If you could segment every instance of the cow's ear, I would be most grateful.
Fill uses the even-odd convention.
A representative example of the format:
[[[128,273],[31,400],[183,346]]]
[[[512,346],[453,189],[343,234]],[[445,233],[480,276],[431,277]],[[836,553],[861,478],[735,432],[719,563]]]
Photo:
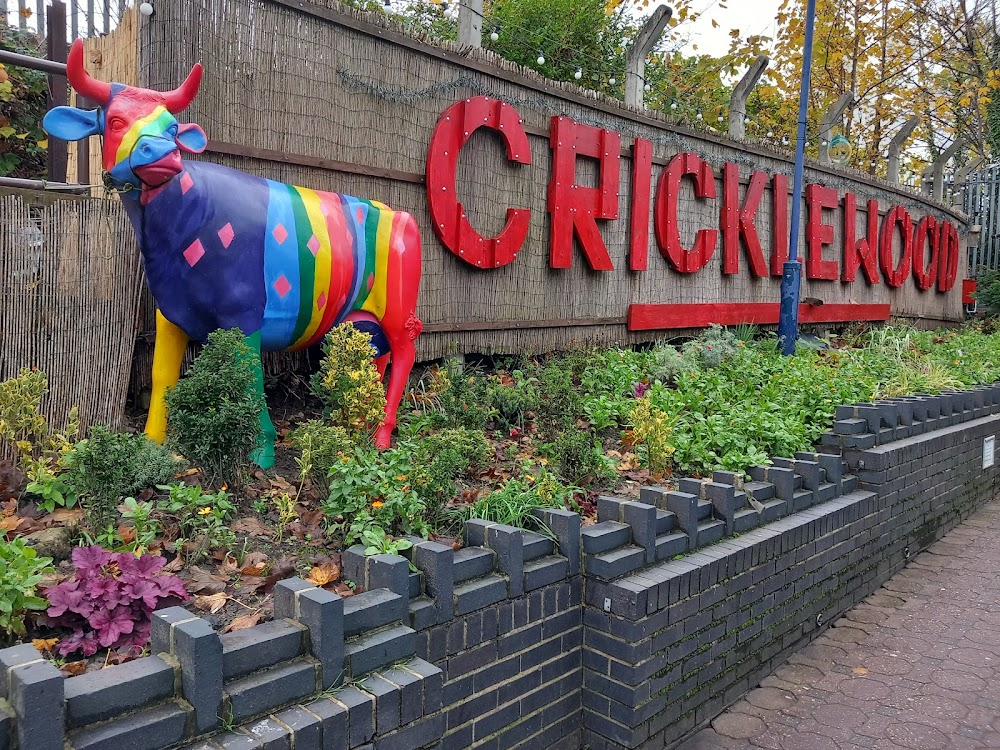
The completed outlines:
[[[100,133],[97,110],[88,111],[66,106],[60,106],[52,109],[43,118],[43,127],[48,134],[67,141],[76,141]]]
[[[197,154],[203,152],[207,146],[207,137],[205,133],[197,124],[180,124],[176,138],[179,147],[184,151]]]

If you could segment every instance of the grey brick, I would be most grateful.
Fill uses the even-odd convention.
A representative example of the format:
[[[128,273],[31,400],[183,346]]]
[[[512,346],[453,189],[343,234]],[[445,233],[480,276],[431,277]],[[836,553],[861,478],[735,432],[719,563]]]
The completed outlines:
[[[455,604],[454,609],[456,615],[463,615],[476,610],[484,608],[502,601],[507,597],[508,583],[502,576],[492,575],[487,577],[472,580],[456,585],[454,591]]]
[[[454,615],[455,553],[452,547],[434,542],[423,542],[414,546],[412,554],[414,563],[424,574],[429,595],[433,598],[437,612],[438,622],[445,622]]]
[[[67,679],[64,686],[65,692],[67,723],[69,727],[77,727],[116,716],[152,703],[174,696],[174,669],[158,656],[152,656]]]
[[[289,729],[295,750],[324,750],[323,735],[323,725],[322,720],[318,715],[298,706],[293,706],[275,714],[274,718],[281,724]]]
[[[350,687],[339,690],[334,698],[348,709],[348,721],[350,741],[348,746],[355,748],[371,740],[375,732],[375,700],[371,695]]]
[[[125,748],[132,750],[154,750],[175,745],[185,738],[187,711],[172,702],[163,705],[130,714],[117,720],[98,724],[71,732],[67,738],[75,750],[121,750]],[[53,727],[60,736],[60,749],[62,746],[62,724]],[[33,750],[40,745],[22,745],[23,750]]]
[[[416,646],[416,634],[410,627],[396,626],[366,635],[347,644],[345,650],[345,658],[351,677],[358,677],[414,655]]]
[[[58,669],[47,661],[36,661],[15,666],[8,671],[8,700],[16,715],[16,734],[18,747],[24,750],[62,750],[65,711],[64,702],[64,677]]]
[[[287,705],[316,691],[316,671],[314,665],[302,660],[296,660],[242,677],[226,684],[226,692],[234,721],[239,722],[279,707]]]
[[[523,592],[524,558],[523,532],[515,527],[498,524],[494,524],[486,528],[486,546],[496,553],[498,570],[508,577],[508,593],[510,597],[517,597]]]
[[[385,554],[379,554],[366,557],[365,561],[366,569],[366,577],[365,586],[366,590],[385,588],[399,595],[402,600],[399,606],[399,618],[401,622],[406,616],[406,602],[409,597],[409,564],[407,560],[397,555]]]
[[[297,593],[297,618],[309,631],[309,652],[321,664],[321,688],[326,689],[340,683],[345,673],[344,619],[344,602],[338,595],[319,588],[315,588]]]
[[[644,549],[647,563],[655,562],[656,556],[655,548],[656,528],[657,523],[655,506],[634,502],[622,503],[622,519],[630,526],[632,543]]]
[[[584,553],[591,555],[600,553],[626,546],[629,542],[631,537],[631,528],[626,524],[615,521],[606,521],[584,527],[581,532],[581,538]]]
[[[305,710],[317,717],[321,725],[322,743],[322,750],[348,750],[349,744],[348,708],[342,703],[329,697],[321,697],[314,701],[308,702],[305,706]]]
[[[344,634],[349,637],[385,626],[402,622],[401,615],[407,600],[388,589],[382,588],[365,591],[348,598],[343,604],[343,620]]]
[[[405,725],[417,720],[423,715],[422,692],[424,679],[411,670],[403,668],[384,670],[378,675],[397,687],[400,697],[400,724]]]
[[[399,727],[401,714],[401,692],[397,686],[378,675],[373,674],[356,684],[359,689],[373,696],[375,700],[376,722],[376,734],[385,734]]]
[[[431,746],[435,741],[441,739],[445,732],[445,714],[439,714],[404,727],[393,733],[377,739],[375,743],[375,750],[412,750]]]
[[[315,588],[315,585],[299,578],[289,578],[278,582],[273,588],[273,613],[275,619],[296,619],[297,612],[296,605],[296,595],[300,592]]]
[[[596,555],[588,555],[585,559],[585,568],[587,572],[605,579],[610,580],[638,570],[645,562],[645,552],[641,547],[630,546]]]
[[[455,584],[464,581],[485,576],[495,571],[496,559],[495,553],[488,549],[477,547],[466,547],[454,553],[453,579]]]
[[[303,628],[287,620],[276,620],[220,636],[223,652],[224,677],[228,680],[292,659],[302,654],[304,645]]]
[[[151,654],[164,653],[171,653],[171,627],[179,622],[198,618],[187,610],[178,606],[158,610],[153,612],[151,620],[150,650]]]
[[[540,515],[542,519],[555,535],[558,542],[558,554],[566,558],[568,562],[568,575],[577,575],[580,571],[581,521],[579,514],[561,509],[536,509],[535,514]]]

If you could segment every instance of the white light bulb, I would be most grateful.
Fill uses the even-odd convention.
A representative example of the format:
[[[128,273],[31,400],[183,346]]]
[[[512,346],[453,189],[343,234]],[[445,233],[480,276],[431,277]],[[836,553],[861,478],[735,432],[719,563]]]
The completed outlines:
[[[574,74],[574,78],[579,81],[582,77],[582,69],[578,67]]]
[[[539,51],[539,54],[537,58],[537,64],[542,65],[545,63],[545,58],[543,53]]]
[[[743,119],[743,121],[745,125],[750,123],[750,118],[747,116],[746,115]]]
[[[769,130],[766,135],[767,138],[772,138],[774,134],[773,135],[773,131]]]
[[[672,101],[670,105],[670,109],[672,110],[676,110],[678,106],[677,102],[676,101]]]
[[[722,123],[724,119],[722,115],[720,114],[719,116],[718,114],[717,121],[720,123]]]
[[[497,31],[495,30],[490,33],[490,39],[495,42],[499,40],[499,35]]]
[[[790,142],[788,137],[783,135],[782,140],[782,145],[788,146]]]
[[[144,2],[139,5],[139,10],[142,15],[148,17],[152,15],[154,11],[152,4],[148,2]]]
[[[651,89],[651,88],[650,84],[646,83],[645,85],[644,83],[643,89],[645,92],[649,92]]]
[[[609,80],[609,84],[613,86],[614,85],[616,84],[616,77],[612,76]]]
[[[699,121],[703,120],[703,115],[701,111],[698,111],[696,117]]]

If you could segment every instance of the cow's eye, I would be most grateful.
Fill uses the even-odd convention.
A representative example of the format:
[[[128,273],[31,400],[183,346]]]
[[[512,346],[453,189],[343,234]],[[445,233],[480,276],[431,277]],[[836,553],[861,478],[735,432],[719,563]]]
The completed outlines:
[[[121,131],[126,127],[126,123],[124,119],[116,117],[111,119],[110,124],[112,130],[117,131]]]

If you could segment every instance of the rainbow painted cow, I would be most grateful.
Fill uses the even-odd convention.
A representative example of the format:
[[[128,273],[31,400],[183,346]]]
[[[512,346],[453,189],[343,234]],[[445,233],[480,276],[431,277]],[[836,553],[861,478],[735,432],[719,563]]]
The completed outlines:
[[[196,65],[178,90],[162,92],[97,81],[83,70],[83,44],[77,39],[69,54],[66,73],[76,92],[100,104],[96,112],[57,106],[46,115],[43,125],[50,135],[73,141],[96,134],[103,135],[104,167],[115,187],[134,187],[121,195],[138,237],[148,282],[158,306],[152,397],[145,433],[155,440],[163,440],[166,428],[165,391],[178,381],[181,361],[189,339],[204,341],[215,328],[240,328],[257,354],[257,388],[264,393],[259,352],[300,349],[318,342],[330,328],[346,320],[371,334],[378,369],[383,378],[391,357],[385,417],[375,436],[378,447],[389,447],[399,402],[415,358],[414,342],[422,327],[415,313],[421,270],[421,249],[418,229],[413,217],[373,201],[290,186],[206,162],[183,163],[180,152],[201,153],[207,146],[206,134],[195,124],[180,124],[174,117],[192,102],[201,82],[202,66]],[[265,468],[273,463],[274,428],[265,406],[260,422],[266,441],[256,460]]]

